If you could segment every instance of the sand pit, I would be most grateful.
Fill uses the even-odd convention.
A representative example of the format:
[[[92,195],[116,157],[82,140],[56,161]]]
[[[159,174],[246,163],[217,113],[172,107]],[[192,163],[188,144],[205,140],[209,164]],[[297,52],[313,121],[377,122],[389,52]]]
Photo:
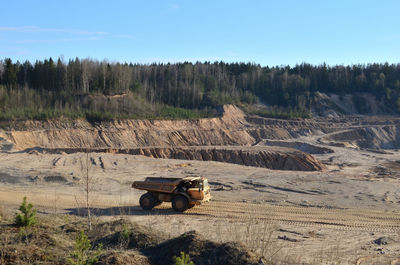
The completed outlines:
[[[126,126],[137,122],[90,125],[78,123],[73,125],[31,123],[24,127],[1,131],[3,149],[0,155],[0,200],[3,212],[11,216],[25,195],[39,208],[41,213],[52,215],[68,214],[80,216],[85,214],[81,162],[86,156],[85,150],[89,150],[90,172],[95,181],[93,188],[92,207],[96,220],[107,221],[122,217],[149,226],[158,231],[169,231],[171,237],[179,237],[182,233],[194,230],[203,237],[222,244],[228,241],[239,242],[259,255],[263,250],[255,247],[255,241],[267,240],[263,249],[277,253],[273,258],[276,263],[304,262],[314,264],[338,262],[355,264],[388,263],[395,261],[400,250],[400,183],[398,162],[400,154],[396,148],[398,119],[356,118],[292,121],[242,117],[236,120],[229,115],[223,118],[195,121],[156,123],[157,131],[154,123],[148,122],[147,127],[141,127],[142,134]],[[143,212],[138,206],[138,199],[142,193],[130,187],[132,182],[148,176],[181,177],[190,175],[201,175],[208,178],[212,189],[213,201],[182,214],[176,214],[166,202],[151,212]],[[301,154],[308,152],[304,157],[310,157],[323,166],[323,170],[303,171],[301,167],[288,169],[284,167],[261,167],[256,163],[233,163],[234,154],[259,154],[263,152],[273,152],[283,154]],[[137,146],[155,142],[151,139],[159,139],[165,146]],[[216,145],[209,146],[210,142],[199,140],[208,138],[208,133],[213,134]],[[211,159],[193,159],[203,152],[210,155]],[[146,137],[145,131],[152,128],[159,138],[153,138],[153,132]],[[92,133],[106,137],[102,140],[92,140]],[[73,137],[82,137],[78,139],[64,136],[79,130]],[[283,165],[276,156],[271,159],[274,163]],[[187,137],[187,125],[194,137]],[[362,145],[372,139],[378,139],[367,146]],[[216,123],[224,130],[213,130]],[[120,134],[114,130],[119,126],[124,134]],[[302,161],[294,160],[293,164],[298,166]],[[247,161],[257,161],[257,155]],[[195,147],[187,146],[197,140]],[[139,137],[130,139],[132,133]],[[202,126],[202,132],[196,130]]]

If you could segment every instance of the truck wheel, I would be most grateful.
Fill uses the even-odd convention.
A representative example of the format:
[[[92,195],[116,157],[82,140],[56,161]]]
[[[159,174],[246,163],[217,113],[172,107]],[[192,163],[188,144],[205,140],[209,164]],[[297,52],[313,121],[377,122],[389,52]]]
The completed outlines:
[[[172,200],[172,206],[175,211],[179,212],[183,212],[188,209],[189,205],[187,198],[181,195],[176,195]]]
[[[139,202],[142,209],[146,210],[150,210],[154,207],[156,203],[155,199],[153,195],[149,193],[144,193],[140,198]]]

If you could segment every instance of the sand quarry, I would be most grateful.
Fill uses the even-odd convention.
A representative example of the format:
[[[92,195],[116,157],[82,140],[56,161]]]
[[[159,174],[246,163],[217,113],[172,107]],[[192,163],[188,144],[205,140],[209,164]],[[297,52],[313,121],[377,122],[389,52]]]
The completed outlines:
[[[89,157],[90,175],[93,181],[91,201],[95,222],[112,221],[121,218],[150,227],[156,231],[166,231],[171,238],[192,230],[215,242],[238,242],[259,255],[280,264],[400,264],[400,119],[393,117],[361,117],[318,118],[303,120],[281,120],[245,116],[236,106],[225,106],[221,117],[191,121],[116,121],[91,124],[86,121],[20,122],[3,125],[0,131],[0,209],[12,216],[25,195],[45,215],[84,215],[84,195],[82,183],[83,169],[81,163]],[[143,192],[131,188],[132,181],[141,180],[148,176],[181,177],[199,175],[207,177],[212,188],[213,201],[195,207],[182,214],[175,213],[167,202],[149,212],[140,209],[137,202]]]

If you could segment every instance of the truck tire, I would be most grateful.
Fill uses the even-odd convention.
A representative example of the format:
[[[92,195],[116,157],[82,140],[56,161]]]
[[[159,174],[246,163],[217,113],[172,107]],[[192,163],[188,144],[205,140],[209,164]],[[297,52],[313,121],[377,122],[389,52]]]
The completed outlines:
[[[172,208],[177,212],[183,212],[188,209],[189,205],[189,202],[187,198],[182,195],[176,195],[172,200]]]
[[[139,201],[140,205],[141,206],[143,210],[150,210],[155,206],[156,202],[156,201],[153,195],[149,193],[146,193],[141,196]]]

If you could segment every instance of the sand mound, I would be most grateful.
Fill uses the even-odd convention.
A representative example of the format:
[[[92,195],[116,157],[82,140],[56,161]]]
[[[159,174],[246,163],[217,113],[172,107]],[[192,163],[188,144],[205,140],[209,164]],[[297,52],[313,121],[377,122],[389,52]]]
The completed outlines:
[[[226,162],[242,165],[282,170],[291,170],[312,171],[325,169],[324,165],[308,154],[290,149],[246,148],[253,145],[261,139],[278,138],[288,138],[311,133],[311,130],[305,128],[319,128],[315,122],[301,121],[288,121],[265,119],[253,119],[256,123],[263,124],[258,128],[254,129],[255,124],[251,125],[241,110],[233,105],[225,105],[222,110],[222,116],[218,118],[191,120],[134,120],[112,121],[92,124],[84,120],[77,120],[68,122],[58,121],[41,122],[37,121],[27,121],[21,124],[14,125],[12,130],[2,133],[7,141],[13,143],[16,150],[24,150],[31,153],[44,152],[57,153],[86,152],[108,152],[147,156],[157,158]],[[311,147],[301,146],[296,149],[304,151],[311,151]],[[228,146],[224,149],[217,146]],[[239,149],[230,146],[241,146]],[[292,130],[297,126],[298,130]],[[207,146],[216,146],[212,148]]]
[[[321,140],[327,143],[332,142],[338,143],[342,143],[347,146],[352,146],[361,148],[378,149],[400,149],[400,125],[388,125],[386,126],[367,127],[352,129],[342,132],[330,135],[330,136],[322,138]]]
[[[100,260],[104,264],[138,264],[132,262],[137,261],[145,262],[143,264],[173,264],[172,256],[179,256],[181,251],[189,255],[192,261],[196,264],[258,264],[258,258],[239,244],[230,243],[220,244],[202,238],[197,232],[193,231],[185,233],[178,237],[166,240],[162,233],[151,230],[147,227],[121,220],[103,223],[95,226],[91,234],[95,235],[104,234],[109,234],[96,240],[95,245],[101,243],[108,252],[102,256]]]
[[[103,148],[107,147],[118,148],[127,148],[149,146],[186,146],[191,145],[195,146],[214,145],[249,145],[256,142],[245,129],[247,123],[241,110],[231,104],[223,107],[223,114],[221,118],[216,118],[193,120],[119,120],[104,122],[97,124],[92,124],[85,120],[63,121],[28,121],[13,125],[13,129],[2,133],[0,131],[0,137],[4,134],[4,139],[13,144],[15,150],[22,150],[28,148],[38,147],[51,148]]]
[[[306,143],[294,141],[288,142],[284,141],[270,140],[263,140],[256,145],[259,146],[278,146],[292,148],[311,154],[322,154],[333,153],[333,150],[328,148],[322,147]]]
[[[242,165],[268,168],[278,170],[288,170],[313,171],[325,169],[325,166],[309,154],[285,148],[274,149],[268,148],[246,148],[240,147],[202,148],[197,147],[195,148],[145,148],[136,149],[137,154],[145,155],[151,157],[158,158],[181,159],[207,161],[215,161],[232,163]]]
[[[368,115],[382,115],[393,112],[385,103],[377,97],[372,94],[368,93],[358,93],[341,95],[335,94],[328,94],[317,92],[314,97],[315,97],[312,104],[312,111],[314,116],[333,117],[337,117],[347,115],[367,114]]]
[[[253,254],[238,244],[230,243],[219,244],[202,238],[196,231],[191,231],[186,233],[185,233],[178,237],[167,241],[145,251],[146,254],[147,252],[152,264],[173,264],[172,260],[169,262],[171,256],[178,256],[182,251],[189,255],[192,261],[196,264],[224,264],[228,265],[253,264],[259,264],[259,259]]]
[[[167,238],[161,233],[156,233],[152,230],[147,227],[140,225],[136,223],[132,223],[122,220],[117,220],[115,221],[102,223],[94,227],[94,231],[92,233],[95,235],[106,235],[94,241],[95,245],[101,244],[107,249],[123,248],[132,249],[143,249],[147,248],[152,247],[165,240]]]
[[[128,149],[116,149],[106,148],[94,149],[74,148],[36,149],[42,152],[59,154],[64,153],[70,154],[80,152],[89,152],[112,153],[138,155],[142,155],[153,158],[174,159],[223,162],[241,165],[267,168],[275,170],[315,171],[326,169],[326,166],[309,154],[290,148],[257,146],[247,147],[240,146],[208,147],[190,146],[192,147],[148,147]],[[60,160],[56,158],[53,164],[57,164]],[[104,168],[104,163],[99,161],[101,167]],[[26,152],[31,152],[33,149],[27,149]]]

